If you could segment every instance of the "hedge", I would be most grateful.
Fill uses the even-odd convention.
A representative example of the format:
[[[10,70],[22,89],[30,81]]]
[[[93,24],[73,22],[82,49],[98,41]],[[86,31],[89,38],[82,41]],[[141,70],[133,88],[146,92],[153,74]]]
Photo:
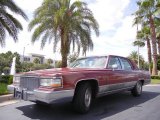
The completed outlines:
[[[154,75],[156,76],[151,76],[151,79],[159,79],[160,81],[160,76]]]
[[[8,94],[7,85],[6,83],[0,83],[0,95],[3,95]]]
[[[12,84],[13,82],[13,75],[0,75],[0,83]]]

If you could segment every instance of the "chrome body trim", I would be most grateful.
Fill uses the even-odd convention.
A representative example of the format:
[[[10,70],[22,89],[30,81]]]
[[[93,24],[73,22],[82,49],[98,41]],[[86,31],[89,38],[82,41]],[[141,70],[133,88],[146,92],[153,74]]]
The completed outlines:
[[[39,101],[50,104],[50,103],[54,103],[63,102],[67,100],[67,101],[71,101],[74,95],[74,89],[70,90],[54,91],[47,91],[35,89],[34,91],[29,91],[25,89],[22,89],[13,85],[8,85],[8,90],[12,93],[14,93],[14,96],[19,99],[22,99],[26,101],[32,101],[34,102]]]
[[[120,89],[124,89],[130,87],[134,87],[136,85],[137,81],[130,81],[132,82],[127,82],[121,83],[111,84],[100,86],[99,87],[99,93],[103,93],[116,90]]]
[[[97,97],[100,97],[106,95],[115,93],[126,90],[130,90],[134,87],[132,86],[133,87],[129,87],[118,89],[113,90],[100,93],[98,93]]]
[[[99,81],[95,78],[87,78],[85,79],[81,79],[77,81],[76,80],[75,87],[76,89],[77,84],[82,81],[93,80],[97,81],[99,87]]]

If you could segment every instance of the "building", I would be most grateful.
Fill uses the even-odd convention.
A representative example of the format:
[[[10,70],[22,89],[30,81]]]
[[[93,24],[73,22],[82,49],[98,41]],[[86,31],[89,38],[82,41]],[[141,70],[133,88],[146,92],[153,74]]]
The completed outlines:
[[[29,62],[33,63],[35,59],[38,59],[41,65],[42,64],[43,64],[48,62],[48,58],[47,60],[44,55],[37,54],[31,53],[30,54],[23,56],[24,55],[20,55],[20,62]],[[53,59],[50,60],[55,61]],[[54,63],[53,61],[52,64]]]

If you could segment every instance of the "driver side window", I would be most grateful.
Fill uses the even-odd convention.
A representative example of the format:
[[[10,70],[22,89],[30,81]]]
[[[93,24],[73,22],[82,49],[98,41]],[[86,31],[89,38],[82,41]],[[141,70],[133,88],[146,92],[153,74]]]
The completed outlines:
[[[108,68],[113,68],[113,65],[116,65],[118,67],[115,69],[122,69],[121,66],[119,59],[116,57],[110,57],[109,60],[108,64]]]

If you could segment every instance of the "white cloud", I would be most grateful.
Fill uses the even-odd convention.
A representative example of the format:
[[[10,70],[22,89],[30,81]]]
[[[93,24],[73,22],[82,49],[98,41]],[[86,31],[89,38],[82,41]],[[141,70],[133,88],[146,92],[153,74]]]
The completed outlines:
[[[17,5],[26,12],[28,13],[32,13],[34,10],[40,6],[43,0],[14,0]]]
[[[130,0],[96,0],[96,2],[90,4],[89,7],[93,12],[95,17],[98,21],[100,25],[100,29],[101,31],[108,30],[112,29],[115,24],[121,22],[124,14],[124,10],[128,5]]]
[[[137,50],[137,47],[134,47],[132,43],[136,38],[135,39],[136,33],[136,28],[132,26],[133,22],[133,16],[129,15],[130,16],[125,16],[125,11],[130,2],[129,0],[106,0],[108,1],[101,0],[97,0],[96,3],[90,4],[89,6],[92,10],[94,14],[100,25],[100,31],[103,32],[105,32],[98,38],[97,38],[94,36],[93,35],[95,45],[94,50],[93,52],[89,52],[88,55],[99,55],[99,54],[103,55],[108,54],[112,54],[124,56],[128,56],[133,50]],[[145,58],[147,60],[146,48],[140,48],[140,51],[141,53]],[[110,30],[115,31],[112,36],[109,35],[109,31],[112,31]],[[119,26],[116,25],[119,24]]]
[[[94,0],[94,2],[91,1],[93,0],[90,0],[89,5],[88,7],[92,10],[95,17],[99,23],[100,27],[100,32],[104,34],[100,34],[100,37],[96,38],[93,34],[93,40],[95,44],[94,51],[90,52],[86,55],[113,54],[125,56],[128,56],[130,52],[137,49],[138,48],[132,47],[132,43],[135,39],[136,29],[132,26],[133,16],[125,16],[125,11],[128,5],[130,4],[131,0]],[[19,42],[15,44],[12,39],[9,36],[6,41],[7,43],[6,48],[0,48],[0,52],[5,52],[9,50],[14,51],[18,51],[21,55],[23,51],[23,47],[26,46],[26,49],[25,53],[36,53],[45,55],[48,57],[54,58],[56,56],[59,60],[60,56],[59,54],[53,54],[53,51],[52,44],[50,45],[46,44],[46,46],[43,50],[40,50],[40,42],[37,42],[33,45],[35,46],[31,45],[25,46],[31,41],[31,32],[28,32],[27,28],[29,21],[27,22],[20,17],[21,16],[15,16],[23,23],[24,29],[19,35]],[[14,0],[27,14],[31,18],[32,14],[33,16],[33,11],[39,6],[40,6],[43,0]],[[145,53],[143,48],[142,51],[143,55],[146,59],[146,51]],[[114,31],[112,36],[109,35],[110,31]]]

